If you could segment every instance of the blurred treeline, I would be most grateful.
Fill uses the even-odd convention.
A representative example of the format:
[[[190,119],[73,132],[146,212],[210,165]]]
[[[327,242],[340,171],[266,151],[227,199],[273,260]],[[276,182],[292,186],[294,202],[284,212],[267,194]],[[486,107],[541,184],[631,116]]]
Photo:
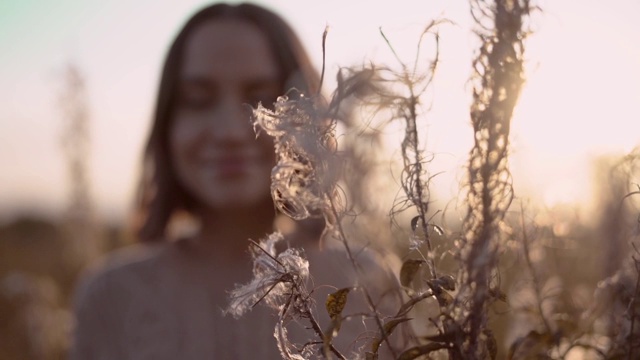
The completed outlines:
[[[0,225],[0,359],[64,359],[69,345],[70,333],[73,323],[71,314],[72,296],[76,281],[84,268],[101,253],[120,246],[127,242],[125,233],[119,224],[99,226],[92,230],[93,235],[84,239],[85,245],[91,245],[92,251],[82,250],[72,241],[74,237],[66,219],[47,218],[40,215],[22,214],[7,222]]]
[[[68,172],[67,202],[65,208],[57,214],[46,216],[33,212],[17,212],[0,223],[0,359],[14,360],[27,359],[65,359],[70,343],[70,333],[73,326],[72,308],[74,288],[84,269],[99,256],[129,242],[125,225],[118,223],[106,223],[97,217],[92,196],[89,176],[90,135],[90,116],[84,77],[77,67],[71,64],[63,69],[59,93],[59,107],[62,119],[60,138],[61,151],[65,158]]]
[[[634,253],[629,241],[638,240],[640,224],[638,220],[640,195],[624,197],[634,192],[634,184],[640,182],[640,154],[632,154],[625,157],[603,157],[593,166],[597,187],[594,195],[596,212],[589,214],[583,209],[570,204],[558,204],[550,208],[536,205],[534,198],[521,209],[517,200],[512,206],[514,240],[506,249],[501,265],[502,285],[508,301],[494,305],[491,323],[500,347],[498,358],[506,358],[510,344],[542,326],[536,296],[533,292],[531,271],[521,252],[522,235],[525,230],[531,244],[529,249],[531,264],[537,273],[536,279],[541,295],[546,299],[542,306],[554,331],[566,335],[575,334],[594,336],[593,324],[586,324],[585,312],[597,305],[607,307],[599,310],[596,332],[606,332],[609,325],[601,319],[602,315],[613,311],[612,306],[628,306],[638,274],[631,269],[623,270]],[[70,331],[73,325],[71,311],[73,290],[83,269],[100,255],[131,243],[131,237],[124,224],[106,224],[95,221],[83,239],[77,239],[79,224],[68,216],[55,218],[23,213],[0,225],[0,359],[65,359],[70,341]],[[604,301],[597,292],[610,284],[624,288],[615,290],[616,301]],[[580,347],[579,358],[598,358],[594,353],[589,357],[588,350]],[[395,243],[399,255],[406,250],[401,243]],[[444,236],[434,238],[435,243],[448,241]],[[525,227],[516,226],[523,218]],[[440,266],[446,269],[446,259]]]

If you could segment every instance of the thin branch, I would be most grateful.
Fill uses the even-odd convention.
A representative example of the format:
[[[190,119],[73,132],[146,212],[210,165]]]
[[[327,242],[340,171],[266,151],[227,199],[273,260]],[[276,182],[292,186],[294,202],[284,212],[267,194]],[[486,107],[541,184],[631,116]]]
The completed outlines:
[[[354,269],[359,276],[363,276],[362,270],[355,258],[349,244],[344,230],[341,223],[339,214],[335,205],[333,197],[325,193],[325,195],[330,205],[330,209],[333,216],[336,220],[336,226],[341,240],[345,248],[348,257]],[[394,349],[389,340],[380,317],[377,315],[378,313],[377,307],[374,302],[365,286],[361,288],[370,309],[377,316],[374,316],[377,326],[383,338],[394,358],[398,357]]]

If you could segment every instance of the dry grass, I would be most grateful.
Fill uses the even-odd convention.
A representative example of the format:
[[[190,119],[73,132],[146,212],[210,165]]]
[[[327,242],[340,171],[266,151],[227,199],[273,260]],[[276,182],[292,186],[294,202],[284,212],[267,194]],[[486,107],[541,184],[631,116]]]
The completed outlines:
[[[577,221],[560,231],[557,224],[539,226],[527,215],[536,210],[524,208],[509,212],[514,197],[509,165],[509,139],[511,118],[523,83],[526,24],[533,9],[529,1],[488,1],[472,0],[471,4],[480,46],[472,65],[473,102],[469,114],[474,132],[474,145],[470,151],[464,190],[467,213],[458,229],[446,228],[433,222],[436,211],[430,210],[429,156],[425,155],[426,144],[420,143],[421,122],[424,118],[422,98],[436,75],[439,56],[437,28],[444,22],[431,22],[418,40],[431,35],[436,41],[432,57],[425,69],[420,67],[420,45],[414,63],[408,65],[397,56],[399,68],[372,64],[356,69],[343,69],[338,75],[338,86],[330,102],[323,101],[318,94],[279,98],[274,112],[259,106],[255,111],[256,125],[276,138],[276,151],[279,161],[274,171],[272,192],[278,208],[295,219],[323,215],[327,224],[325,235],[335,237],[342,242],[356,272],[361,268],[350,250],[353,243],[343,225],[348,209],[356,209],[346,200],[367,198],[350,186],[359,182],[344,178],[343,166],[351,161],[361,165],[367,162],[353,156],[358,145],[346,144],[338,152],[333,135],[337,121],[343,121],[350,130],[350,120],[341,116],[359,106],[385,116],[386,123],[401,122],[406,133],[401,143],[402,163],[399,176],[401,193],[390,213],[393,218],[405,212],[415,214],[406,226],[411,234],[398,278],[405,297],[394,316],[382,318],[366,288],[362,289],[369,302],[363,312],[377,320],[378,333],[361,357],[376,360],[381,345],[389,347],[395,359],[433,358],[465,359],[530,358],[564,359],[578,355],[587,358],[634,358],[638,353],[640,258],[637,248],[620,264],[610,266],[609,277],[595,285],[599,272],[590,275],[591,287],[571,284],[558,265],[553,273],[550,265],[562,256],[587,256],[579,249],[570,255],[549,247],[549,243],[583,230]],[[409,344],[399,348],[386,340],[396,330],[418,327],[406,323],[417,323],[428,327],[430,334],[405,336]],[[333,335],[314,330],[320,352],[326,357],[345,357],[332,347]],[[618,237],[617,246],[635,241],[627,224],[609,221],[610,235]],[[294,316],[287,308],[309,294],[287,291],[288,300],[275,307],[279,312],[281,329],[285,316]],[[279,339],[284,358],[307,358],[311,353],[293,353],[285,337]],[[433,234],[449,240],[453,246],[434,246]],[[303,318],[315,321],[312,307],[304,304]],[[621,205],[616,208],[617,219],[633,210]],[[639,190],[617,196],[617,202],[639,195]],[[343,316],[340,309],[330,314],[334,321]],[[638,172],[629,171],[621,181],[626,182]],[[336,297],[347,295],[337,292],[328,300],[336,302]],[[447,256],[451,258],[449,264],[437,260]],[[638,158],[627,157],[627,166]],[[502,275],[507,261],[509,274]],[[348,187],[338,192],[340,182]]]

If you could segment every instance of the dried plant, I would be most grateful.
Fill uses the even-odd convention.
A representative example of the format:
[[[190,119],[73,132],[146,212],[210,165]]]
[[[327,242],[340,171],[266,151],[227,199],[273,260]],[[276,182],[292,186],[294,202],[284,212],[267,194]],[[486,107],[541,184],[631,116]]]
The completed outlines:
[[[272,195],[276,208],[293,219],[300,220],[313,216],[325,217],[326,227],[323,236],[337,239],[341,242],[356,273],[362,272],[341,223],[343,212],[336,187],[338,175],[337,165],[342,161],[336,153],[334,130],[336,121],[333,115],[337,114],[339,102],[333,101],[327,107],[319,94],[309,96],[292,89],[288,95],[279,97],[272,111],[260,104],[254,111],[254,125],[258,133],[263,132],[274,138],[277,162],[272,171]],[[284,358],[299,359],[303,354],[309,354],[312,347],[321,346],[326,357],[331,353],[340,358],[345,358],[331,343],[342,319],[341,311],[330,310],[329,314],[333,321],[332,329],[322,332],[312,312],[312,298],[303,285],[304,277],[278,261],[280,256],[273,255],[271,241],[257,247],[271,259],[271,275],[257,270],[266,267],[261,257],[254,257],[254,280],[249,284],[236,290],[232,296],[232,312],[239,315],[249,302],[255,300],[254,304],[263,300],[268,305],[278,310],[279,316],[275,335]],[[309,320],[318,340],[309,342],[297,354],[292,351],[296,347],[287,340],[286,322],[292,318],[301,318]],[[373,314],[368,316],[374,318],[383,337],[382,341],[387,341],[382,321],[378,315],[377,306],[368,290],[363,287],[357,289],[363,293],[369,308],[363,312]],[[285,291],[285,303],[271,300],[283,296],[281,291]]]
[[[293,319],[305,319],[309,321],[313,330],[320,339],[324,339],[326,336],[320,327],[312,312],[313,301],[310,292],[306,289],[306,284],[309,277],[309,265],[307,260],[302,257],[298,250],[289,248],[280,253],[276,253],[276,243],[283,240],[283,236],[279,233],[274,233],[259,243],[253,242],[253,278],[250,283],[238,287],[230,293],[230,304],[226,312],[231,314],[235,317],[239,317],[262,301],[268,306],[278,311],[279,315],[274,334],[281,354],[284,359],[305,359],[303,355],[298,354],[292,342],[288,340],[286,324]],[[328,342],[319,341],[314,344],[323,344],[324,355],[329,358],[329,350],[341,359],[345,359],[343,355]],[[310,347],[305,347],[300,353],[308,356],[312,353]]]
[[[375,320],[376,328],[362,356],[366,359],[377,359],[383,343],[395,359],[436,358],[463,359],[496,359],[500,348],[509,348],[503,355],[510,359],[531,358],[565,359],[577,354],[597,358],[633,358],[640,352],[637,335],[640,331],[640,255],[637,248],[622,267],[611,270],[590,297],[578,298],[566,292],[578,289],[564,286],[562,275],[545,268],[551,260],[544,257],[549,229],[537,227],[522,206],[517,218],[507,213],[514,196],[509,165],[510,123],[524,80],[524,42],[527,36],[527,21],[533,8],[528,0],[471,0],[471,12],[476,24],[480,47],[472,65],[473,101],[469,112],[475,140],[469,156],[464,188],[466,213],[458,231],[444,228],[433,221],[435,211],[430,208],[430,160],[421,130],[426,116],[424,99],[434,79],[439,59],[439,36],[437,30],[444,21],[432,21],[420,35],[419,44],[431,34],[434,44],[431,60],[423,61],[419,45],[415,61],[409,65],[401,60],[382,31],[382,35],[399,64],[399,68],[374,64],[342,69],[338,74],[338,87],[328,103],[318,94],[303,94],[294,89],[278,99],[271,110],[260,105],[254,110],[255,130],[274,138],[277,163],[272,172],[272,193],[277,209],[296,220],[323,216],[327,225],[323,236],[337,239],[342,243],[355,272],[361,273],[362,269],[355,256],[343,222],[349,211],[366,206],[365,196],[352,188],[341,190],[338,184],[359,185],[363,179],[349,179],[344,169],[352,160],[364,164],[366,160],[349,158],[360,151],[353,137],[339,148],[335,138],[336,122],[341,119],[349,131],[356,128],[346,114],[358,107],[367,109],[372,116],[383,120],[381,125],[401,123],[405,133],[401,145],[400,195],[389,212],[392,220],[405,211],[414,213],[407,226],[410,232],[405,259],[397,275],[403,293],[393,316],[383,317],[366,286],[358,287],[367,301],[361,315]],[[339,289],[328,297],[325,306],[333,324],[324,332],[318,325],[311,290],[307,289],[308,265],[302,252],[290,249],[277,253],[274,246],[280,236],[275,234],[253,245],[255,279],[233,291],[230,313],[238,316],[261,301],[275,309],[279,314],[275,334],[282,356],[288,359],[304,359],[319,353],[326,357],[346,358],[332,345],[345,316],[341,313],[351,288]],[[496,335],[491,315],[497,301],[509,310],[500,321],[525,320],[517,326],[522,333],[508,342]],[[294,344],[287,336],[287,323],[293,319],[309,321],[312,333],[307,344]],[[522,272],[505,276],[510,283],[503,283],[500,265],[505,258]],[[432,238],[434,233],[450,239],[453,245],[449,252],[435,245]],[[441,267],[438,259],[453,254],[454,268]],[[398,348],[389,338],[399,331],[407,341]],[[424,324],[430,333],[426,335],[410,333],[415,324]],[[364,137],[371,142],[378,127],[371,122],[364,125],[373,131]],[[628,238],[629,232],[620,231],[620,238]],[[512,285],[509,299],[504,289]],[[624,199],[640,193],[640,188]],[[349,198],[359,204],[349,204]]]
[[[311,215],[323,216],[328,224],[326,234],[341,240],[355,270],[359,269],[341,224],[342,213],[337,205],[335,187],[337,176],[335,165],[340,163],[335,148],[332,132],[341,105],[349,98],[357,98],[365,105],[390,114],[390,121],[401,120],[405,127],[405,136],[401,146],[403,163],[401,181],[405,199],[395,207],[394,213],[413,207],[418,215],[411,221],[413,249],[420,254],[421,259],[406,261],[401,270],[400,281],[407,289],[409,300],[402,304],[396,316],[385,323],[377,315],[376,307],[367,290],[363,290],[372,314],[377,320],[379,335],[367,357],[376,359],[378,347],[400,323],[407,321],[406,315],[416,303],[432,297],[438,300],[442,315],[433,322],[440,333],[427,339],[427,343],[412,347],[399,354],[400,358],[413,358],[447,348],[452,358],[472,358],[495,352],[489,345],[493,339],[486,325],[487,308],[490,300],[496,297],[496,285],[490,283],[494,274],[500,225],[511,198],[510,179],[507,166],[509,123],[522,81],[522,19],[529,11],[528,2],[507,4],[498,1],[494,9],[489,11],[489,5],[476,3],[476,9],[495,19],[495,26],[478,33],[482,42],[480,54],[474,63],[479,81],[475,90],[472,112],[476,141],[470,160],[469,213],[465,222],[465,232],[460,244],[459,258],[466,266],[459,277],[463,287],[454,301],[449,292],[456,289],[455,279],[449,275],[438,276],[429,235],[432,225],[428,220],[429,192],[429,176],[426,167],[428,161],[419,142],[417,121],[420,115],[421,97],[432,82],[438,61],[436,21],[427,26],[422,35],[433,34],[436,40],[435,55],[426,72],[418,72],[419,52],[411,69],[396,56],[401,66],[400,71],[374,65],[338,74],[338,88],[326,110],[317,105],[323,103],[318,97],[295,93],[280,97],[272,110],[259,106],[254,112],[256,129],[274,137],[277,163],[272,173],[272,195],[278,209],[294,219],[303,219]],[[241,292],[243,299],[258,300],[295,276],[277,274],[256,280],[236,291],[251,289],[249,296]],[[428,264],[427,290],[412,291],[411,283],[423,263]],[[427,249],[426,255],[418,250],[423,243]],[[289,298],[306,298],[303,293]],[[280,305],[281,323],[285,314]],[[401,83],[403,91],[393,87]],[[285,350],[283,356],[294,356]],[[287,344],[280,344],[281,349],[287,349]],[[278,264],[279,271],[285,267]]]
[[[471,120],[474,132],[474,145],[471,151],[468,168],[467,213],[463,223],[462,234],[458,244],[458,258],[463,264],[458,276],[461,287],[451,307],[450,318],[444,322],[445,334],[452,331],[462,333],[456,335],[453,348],[449,352],[451,358],[496,358],[495,338],[488,327],[489,307],[496,299],[502,298],[497,267],[501,244],[508,233],[503,220],[513,196],[508,161],[510,123],[523,81],[523,41],[527,33],[523,28],[523,21],[530,11],[529,1],[520,1],[471,1],[472,13],[478,27],[477,34],[481,43],[480,51],[473,63],[474,75],[471,81],[474,87],[471,111]]]

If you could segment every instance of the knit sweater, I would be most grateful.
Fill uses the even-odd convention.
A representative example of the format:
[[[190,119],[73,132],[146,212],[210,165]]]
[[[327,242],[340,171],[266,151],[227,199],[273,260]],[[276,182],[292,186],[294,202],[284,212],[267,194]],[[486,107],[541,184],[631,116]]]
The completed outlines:
[[[87,274],[77,289],[75,307],[76,323],[71,360],[131,360],[252,359],[281,359],[274,336],[277,312],[260,305],[239,319],[223,314],[223,309],[227,306],[230,284],[249,282],[251,264],[243,264],[245,271],[235,271],[196,261],[189,257],[189,249],[179,242],[150,246],[137,246],[111,255]],[[330,323],[323,306],[327,295],[338,288],[356,285],[357,281],[351,266],[343,252],[332,250],[306,251],[315,285],[329,284],[333,286],[317,287],[313,294],[317,304],[316,314],[324,330]],[[375,335],[376,327],[365,321],[354,320],[344,325],[335,344],[346,354],[350,354],[366,343],[365,339]],[[288,325],[290,338],[304,344],[307,339],[319,340],[309,328],[309,323]],[[364,300],[351,297],[344,314],[363,312]],[[377,285],[388,284],[389,274],[381,270],[368,273],[377,279]]]

